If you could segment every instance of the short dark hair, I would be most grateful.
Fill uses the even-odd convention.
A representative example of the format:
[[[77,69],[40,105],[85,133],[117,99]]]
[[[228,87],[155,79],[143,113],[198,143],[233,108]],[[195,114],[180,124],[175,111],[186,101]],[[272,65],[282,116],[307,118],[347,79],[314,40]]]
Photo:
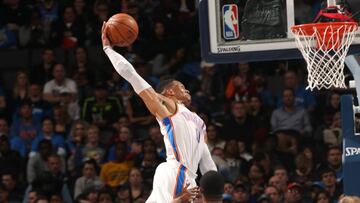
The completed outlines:
[[[201,178],[200,182],[200,186],[205,199],[208,200],[222,200],[222,195],[224,191],[224,179],[222,176],[222,175],[215,171],[208,171],[208,172],[204,174]]]
[[[159,81],[161,82],[157,85],[156,90],[157,93],[161,93],[172,84],[175,80],[173,79],[166,79],[161,81]]]

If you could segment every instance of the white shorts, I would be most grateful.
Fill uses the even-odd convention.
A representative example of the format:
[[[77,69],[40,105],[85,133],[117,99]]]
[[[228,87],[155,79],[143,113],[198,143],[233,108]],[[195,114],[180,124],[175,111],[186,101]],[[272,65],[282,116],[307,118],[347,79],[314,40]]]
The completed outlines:
[[[160,164],[156,169],[153,181],[153,189],[149,197],[145,203],[171,203],[176,196],[181,193],[182,189],[186,184],[190,184],[188,188],[196,187],[196,183],[195,181],[196,175],[191,175],[192,177],[189,176],[190,172],[187,172],[187,169],[182,165],[176,161],[172,162],[167,161]]]

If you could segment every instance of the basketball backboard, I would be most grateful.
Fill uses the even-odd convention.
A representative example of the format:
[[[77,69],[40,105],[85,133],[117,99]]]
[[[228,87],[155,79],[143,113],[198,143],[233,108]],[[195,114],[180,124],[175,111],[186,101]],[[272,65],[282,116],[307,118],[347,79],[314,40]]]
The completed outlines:
[[[311,23],[321,7],[321,1],[299,0],[201,0],[199,6],[200,27],[202,56],[207,62],[224,63],[230,63],[234,62],[278,60],[302,58],[301,54],[296,46],[293,34],[290,30],[291,26],[298,24]],[[359,19],[360,4],[360,0],[346,0],[354,16]],[[360,30],[358,30],[348,54],[360,53]],[[254,13],[260,10],[270,10],[270,13]],[[257,17],[262,15],[262,18]]]

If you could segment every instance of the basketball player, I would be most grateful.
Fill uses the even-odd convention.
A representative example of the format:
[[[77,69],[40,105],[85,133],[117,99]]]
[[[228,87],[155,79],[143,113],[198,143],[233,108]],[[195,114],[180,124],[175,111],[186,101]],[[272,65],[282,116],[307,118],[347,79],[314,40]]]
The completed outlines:
[[[202,174],[210,170],[217,170],[215,165],[212,159],[206,143],[205,142],[206,128],[202,119],[196,114],[188,110],[185,106],[191,102],[191,97],[188,90],[186,90],[183,84],[178,81],[172,80],[163,81],[159,86],[157,92],[141,77],[138,74],[130,63],[122,56],[113,50],[109,41],[106,35],[106,21],[102,28],[102,38],[103,48],[117,72],[132,85],[136,93],[140,96],[151,113],[155,116],[159,123],[166,148],[167,161],[160,164],[157,168],[154,176],[153,189],[147,203],[169,203],[179,195],[186,184],[189,184],[191,188],[196,187],[195,177],[197,177],[196,173],[199,166]]]

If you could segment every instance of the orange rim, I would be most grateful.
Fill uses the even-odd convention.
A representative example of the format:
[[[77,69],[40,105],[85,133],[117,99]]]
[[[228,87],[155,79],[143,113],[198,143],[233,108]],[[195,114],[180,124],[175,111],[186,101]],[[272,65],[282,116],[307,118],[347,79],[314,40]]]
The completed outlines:
[[[350,30],[357,30],[358,28],[358,23],[356,22],[323,22],[321,23],[315,23],[296,25],[291,27],[292,32],[295,33],[299,33],[300,29],[301,30],[303,31],[302,35],[307,36],[312,36],[315,31],[314,27],[321,33],[322,33],[330,26],[331,26],[333,30],[337,30],[341,28],[345,25],[354,27]],[[344,32],[346,31],[345,29]]]

